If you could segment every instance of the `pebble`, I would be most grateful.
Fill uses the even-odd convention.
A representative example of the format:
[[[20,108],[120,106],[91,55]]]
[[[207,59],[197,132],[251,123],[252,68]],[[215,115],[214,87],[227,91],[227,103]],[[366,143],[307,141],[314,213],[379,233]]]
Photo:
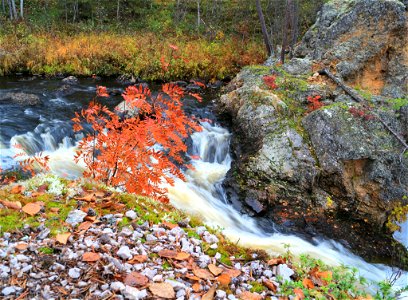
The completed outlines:
[[[6,287],[2,289],[2,293],[4,296],[8,296],[12,294],[16,293],[16,291],[15,287],[11,286],[10,287]]]
[[[132,255],[128,246],[121,246],[117,253],[118,256],[123,259],[127,260],[133,257],[133,255]]]
[[[69,213],[65,222],[72,225],[72,226],[76,226],[77,224],[82,223],[84,219],[87,215],[88,214],[80,210],[74,210]]]
[[[137,218],[137,215],[135,211],[134,210],[130,210],[126,212],[125,215],[127,217],[133,220]]]
[[[221,290],[216,290],[216,295],[217,297],[222,299],[226,298],[227,295],[225,291]]]
[[[78,268],[72,268],[70,269],[69,270],[68,274],[71,278],[75,279],[79,278],[81,274],[81,270]]]
[[[294,271],[291,269],[285,264],[279,264],[277,268],[277,275],[281,276],[283,279],[283,281],[292,281],[291,276],[294,275]]]
[[[113,282],[112,282],[110,286],[111,289],[116,292],[119,291],[121,291],[125,289],[125,285],[121,282],[117,281]]]

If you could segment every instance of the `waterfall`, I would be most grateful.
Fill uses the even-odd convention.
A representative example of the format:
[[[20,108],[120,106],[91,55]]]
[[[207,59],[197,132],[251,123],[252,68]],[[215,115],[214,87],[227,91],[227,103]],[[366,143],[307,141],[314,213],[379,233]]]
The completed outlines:
[[[285,245],[290,244],[290,250],[294,255],[307,254],[312,257],[320,259],[331,265],[345,265],[356,267],[362,276],[371,281],[376,282],[387,279],[393,272],[391,268],[380,264],[369,264],[346,249],[340,244],[332,240],[316,239],[313,244],[293,235],[289,235],[276,232],[266,232],[260,229],[254,218],[238,213],[226,200],[226,196],[221,184],[230,168],[231,160],[229,149],[230,134],[226,129],[204,122],[203,131],[192,134],[193,145],[191,155],[199,155],[199,160],[193,160],[193,169],[186,172],[187,182],[177,180],[174,186],[168,187],[168,196],[175,207],[202,218],[206,224],[223,229],[224,235],[232,241],[246,247],[262,249],[273,255],[277,255],[287,252]],[[406,274],[399,279],[398,285],[401,287],[406,285],[408,279]]]

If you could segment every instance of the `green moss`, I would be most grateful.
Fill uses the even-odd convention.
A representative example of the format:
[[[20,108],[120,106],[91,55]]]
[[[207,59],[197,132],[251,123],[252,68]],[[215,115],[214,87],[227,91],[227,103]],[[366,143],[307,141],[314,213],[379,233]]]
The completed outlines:
[[[125,217],[123,217],[121,221],[118,224],[118,228],[121,229],[126,226],[130,225],[131,224],[131,220],[129,218]]]
[[[15,230],[19,228],[22,228],[22,223],[21,219],[22,219],[21,213],[15,211],[9,210],[5,209],[7,210],[1,210],[0,213],[0,231],[1,233]]]
[[[262,65],[250,65],[252,66],[247,66],[243,68],[243,70],[247,70],[251,72],[252,74],[257,75],[269,75],[271,72],[271,67],[266,66]]]
[[[165,270],[171,270],[172,268],[172,266],[167,260],[162,263],[162,268]]]
[[[267,290],[265,286],[263,284],[256,281],[251,281],[253,282],[248,283],[252,286],[250,290],[252,292],[260,293],[266,290]]]
[[[42,247],[37,250],[40,252],[40,253],[49,255],[54,253],[54,249],[52,248],[46,247]]]

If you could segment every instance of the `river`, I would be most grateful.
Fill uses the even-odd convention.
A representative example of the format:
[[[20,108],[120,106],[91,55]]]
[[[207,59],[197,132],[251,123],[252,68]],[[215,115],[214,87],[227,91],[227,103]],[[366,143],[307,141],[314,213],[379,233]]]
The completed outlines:
[[[272,254],[281,254],[287,251],[285,245],[290,245],[290,251],[295,255],[308,254],[329,264],[336,265],[342,264],[356,267],[361,275],[372,281],[380,281],[390,277],[394,271],[385,265],[368,263],[345,248],[338,242],[320,237],[307,240],[295,235],[281,233],[274,225],[269,228],[261,227],[256,219],[241,214],[230,204],[221,184],[231,164],[229,146],[231,135],[229,131],[218,124],[215,116],[211,111],[213,93],[208,93],[203,103],[199,104],[189,98],[185,102],[186,111],[214,121],[201,123],[204,131],[192,134],[189,150],[190,155],[198,156],[199,160],[193,160],[194,169],[186,171],[187,182],[177,180],[174,186],[168,186],[168,195],[173,205],[192,214],[198,215],[208,224],[222,229],[224,234],[232,241],[251,248],[263,249]],[[61,81],[56,79],[36,79],[29,81],[22,81],[17,78],[0,78],[0,97],[6,93],[19,92],[32,93],[40,97],[41,104],[30,106],[22,106],[8,102],[0,102],[0,134],[1,168],[6,169],[16,164],[13,158],[15,151],[11,145],[15,143],[22,145],[25,151],[30,154],[42,151],[51,156],[50,167],[52,172],[70,178],[80,176],[83,168],[73,163],[75,143],[82,136],[73,134],[71,128],[72,124],[69,120],[73,117],[74,113],[83,107],[94,97],[97,84],[116,89],[122,88],[114,80],[106,79],[96,82],[92,79],[81,79],[80,84],[71,87],[69,93],[56,92],[61,86]],[[121,101],[121,95],[116,95],[104,100],[106,105],[113,107]],[[402,286],[408,284],[408,277],[404,274],[396,284]],[[407,234],[403,232],[402,239]]]

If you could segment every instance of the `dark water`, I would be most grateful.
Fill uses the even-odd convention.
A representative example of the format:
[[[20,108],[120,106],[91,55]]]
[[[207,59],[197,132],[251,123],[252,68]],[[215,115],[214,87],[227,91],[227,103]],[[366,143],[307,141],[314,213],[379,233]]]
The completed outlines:
[[[111,97],[97,99],[111,109],[123,100],[121,94],[126,87],[117,82],[112,78],[105,78],[97,81],[91,78],[80,78],[78,84],[70,86],[63,91],[59,90],[65,85],[60,79],[26,78],[10,77],[0,77],[0,99],[3,94],[19,92],[33,94],[40,98],[41,103],[33,106],[15,104],[8,100],[0,101],[0,149],[1,165],[3,169],[8,168],[13,165],[11,144],[17,142],[23,146],[28,154],[32,154],[42,151],[54,151],[62,147],[67,148],[73,146],[80,136],[73,134],[71,120],[76,112],[87,106],[95,96],[97,85],[106,86],[108,90],[116,92]],[[205,118],[215,118],[207,108],[215,96],[216,91],[208,89],[204,94],[204,102],[198,103],[193,97],[188,97],[184,100],[185,110],[189,113]],[[160,89],[159,85],[153,83],[148,85],[153,92]]]

